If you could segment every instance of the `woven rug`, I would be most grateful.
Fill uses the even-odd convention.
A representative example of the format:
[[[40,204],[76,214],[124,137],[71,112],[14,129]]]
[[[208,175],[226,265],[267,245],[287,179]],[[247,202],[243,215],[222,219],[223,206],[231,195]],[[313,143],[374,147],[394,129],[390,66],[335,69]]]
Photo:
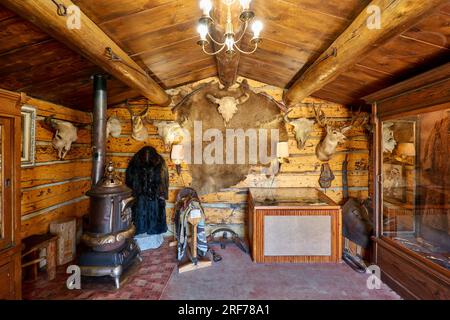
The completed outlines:
[[[176,253],[174,248],[169,248],[167,240],[160,248],[142,252],[143,263],[137,262],[126,271],[121,280],[121,287],[117,291],[112,277],[83,277],[81,290],[69,290],[66,285],[66,281],[69,275],[66,272],[66,266],[58,267],[56,279],[50,281],[46,280],[45,273],[41,273],[36,281],[28,282],[23,282],[23,299],[28,300],[57,300],[100,299],[110,300],[125,299],[137,299],[154,300],[159,299],[176,265]]]

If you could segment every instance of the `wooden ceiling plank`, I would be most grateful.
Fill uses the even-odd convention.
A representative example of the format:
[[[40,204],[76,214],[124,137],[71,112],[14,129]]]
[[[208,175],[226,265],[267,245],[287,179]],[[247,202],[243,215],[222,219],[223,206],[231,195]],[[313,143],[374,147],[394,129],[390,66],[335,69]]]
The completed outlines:
[[[160,48],[166,47],[186,40],[187,39],[192,39],[198,36],[195,29],[197,19],[178,24],[171,25],[166,28],[155,31],[151,30],[151,31],[136,35],[136,37],[131,39],[122,40],[122,42],[129,51],[133,52],[132,57],[139,56]]]
[[[170,104],[170,98],[160,86],[152,79],[115,43],[91,20],[81,11],[81,29],[67,29],[66,18],[57,15],[54,3],[50,1],[31,0],[27,1],[3,0],[1,3],[25,18],[31,20],[48,33],[75,50],[112,75],[131,87],[137,90],[154,103],[164,106]],[[105,54],[106,47],[112,48],[113,52],[126,63],[111,62]],[[74,4],[69,0],[59,0],[67,7]]]
[[[352,21],[368,4],[371,0],[329,0],[325,1],[309,0],[282,0],[289,3],[303,8],[306,10],[313,11],[322,14]]]
[[[419,41],[398,36],[394,38],[382,46],[373,51],[368,55],[359,61],[359,64],[375,69],[387,72],[393,74],[401,74],[407,70],[414,68],[428,62],[429,60],[442,55],[446,52],[450,52],[450,50],[445,48],[433,46]]]
[[[122,0],[118,1],[106,0],[73,0],[73,2],[81,8],[92,20],[98,24],[108,22],[123,16],[134,14],[147,10],[162,6],[171,2],[175,2],[178,0]]]
[[[0,5],[0,21],[1,21],[14,17],[16,14],[10,10],[5,7]]]
[[[121,41],[131,40],[142,34],[150,31],[154,32],[168,27],[172,25],[194,20],[199,17],[200,11],[196,2],[192,1],[174,1],[158,7],[138,12],[138,13],[118,17],[117,19],[100,24],[100,27],[115,38],[119,39]]]
[[[381,10],[381,29],[369,29],[367,26],[368,13],[364,10],[352,23],[317,60],[313,65],[304,72],[300,78],[291,87],[284,97],[287,105],[292,105],[324,87],[328,83],[332,81],[354,64],[356,60],[360,60],[375,48],[393,37],[402,33],[422,19],[426,15],[448,0],[429,0],[425,1],[403,0],[392,1],[390,0],[373,0],[370,4],[378,6]],[[332,50],[337,49],[337,56],[327,58]]]
[[[160,79],[164,82],[166,79],[170,79],[175,78],[180,75],[184,75],[185,73],[189,73],[193,71],[200,70],[206,68],[215,66],[215,61],[213,57],[208,57],[204,58],[206,59],[191,61],[192,60],[186,61],[186,60],[175,63],[166,64],[164,63],[157,66],[153,64],[152,68],[154,72],[161,75]]]
[[[442,12],[437,12],[427,17],[401,35],[403,37],[416,40],[430,45],[434,45],[441,48],[446,48],[450,49],[450,17]]]
[[[197,70],[190,72],[189,72],[184,75],[177,76],[176,78],[172,79],[166,79],[165,82],[164,82],[167,88],[173,88],[190,83],[212,77],[217,75],[217,70],[216,66],[212,66],[206,68],[202,70]]]
[[[50,38],[47,34],[43,33],[36,27],[32,24],[27,21],[24,22],[20,17],[15,16],[4,20],[0,22],[0,54],[9,52],[37,43],[47,40]]]

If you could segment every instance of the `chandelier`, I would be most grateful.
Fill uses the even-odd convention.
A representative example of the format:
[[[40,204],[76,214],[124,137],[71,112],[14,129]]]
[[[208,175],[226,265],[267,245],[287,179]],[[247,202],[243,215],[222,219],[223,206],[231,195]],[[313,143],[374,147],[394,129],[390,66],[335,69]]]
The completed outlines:
[[[257,20],[253,22],[251,27],[253,34],[250,44],[254,48],[249,51],[242,50],[239,45],[247,30],[250,22],[255,17],[255,13],[250,8],[250,4],[251,0],[240,0],[242,11],[239,18],[241,22],[242,33],[236,38],[232,21],[231,7],[237,0],[221,0],[227,7],[227,17],[224,34],[220,40],[214,38],[210,31],[210,29],[216,24],[209,14],[212,9],[212,4],[211,0],[200,0],[200,7],[203,13],[202,17],[200,18],[197,30],[200,36],[198,43],[202,48],[204,53],[208,55],[215,55],[225,50],[226,54],[230,56],[234,55],[237,51],[244,54],[252,54],[257,50],[258,45],[261,41],[260,34],[263,28],[263,25],[261,21]],[[209,39],[219,48],[214,52],[209,52],[206,50],[206,46],[211,43],[207,40]]]

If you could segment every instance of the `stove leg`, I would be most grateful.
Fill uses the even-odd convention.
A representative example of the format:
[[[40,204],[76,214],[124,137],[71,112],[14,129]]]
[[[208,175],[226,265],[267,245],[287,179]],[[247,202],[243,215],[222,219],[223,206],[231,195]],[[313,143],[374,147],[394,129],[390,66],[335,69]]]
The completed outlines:
[[[122,266],[118,266],[112,270],[111,276],[113,277],[115,281],[115,285],[117,289],[120,289],[120,277],[122,273],[123,269],[123,267]]]
[[[115,276],[114,278],[115,282],[115,285],[117,289],[120,289],[120,276]]]

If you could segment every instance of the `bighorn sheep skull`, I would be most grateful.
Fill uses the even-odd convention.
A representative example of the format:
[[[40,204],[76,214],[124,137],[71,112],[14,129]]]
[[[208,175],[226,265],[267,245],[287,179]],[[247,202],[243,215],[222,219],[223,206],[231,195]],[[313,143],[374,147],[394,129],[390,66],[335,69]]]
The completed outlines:
[[[231,120],[238,109],[237,106],[243,104],[249,100],[250,96],[248,93],[244,93],[241,97],[237,98],[227,96],[229,97],[218,98],[210,94],[206,94],[206,98],[211,102],[218,105],[218,111],[222,116],[226,125]]]
[[[116,138],[120,136],[122,130],[120,121],[116,116],[112,116],[108,119],[107,126],[107,137],[109,137],[109,135]]]
[[[48,117],[45,119],[45,123],[52,127],[52,128],[56,130],[54,137],[52,140],[52,144],[54,148],[58,150],[58,156],[60,160],[63,160],[68,152],[70,151],[72,145],[78,138],[77,133],[77,129],[72,123],[64,121],[58,120],[53,119],[53,117]]]
[[[315,122],[316,121],[305,118],[301,118],[293,120],[290,120],[288,117],[289,113],[294,109],[291,109],[285,114],[284,119],[287,124],[294,126],[295,138],[297,142],[297,145],[298,149],[303,149],[305,145],[307,140],[308,140],[313,127],[313,126]]]
[[[155,121],[154,124],[158,129],[158,133],[162,138],[167,149],[171,149],[170,148],[174,143],[178,144],[182,142],[184,137],[184,131],[182,127],[177,122],[159,121]]]

